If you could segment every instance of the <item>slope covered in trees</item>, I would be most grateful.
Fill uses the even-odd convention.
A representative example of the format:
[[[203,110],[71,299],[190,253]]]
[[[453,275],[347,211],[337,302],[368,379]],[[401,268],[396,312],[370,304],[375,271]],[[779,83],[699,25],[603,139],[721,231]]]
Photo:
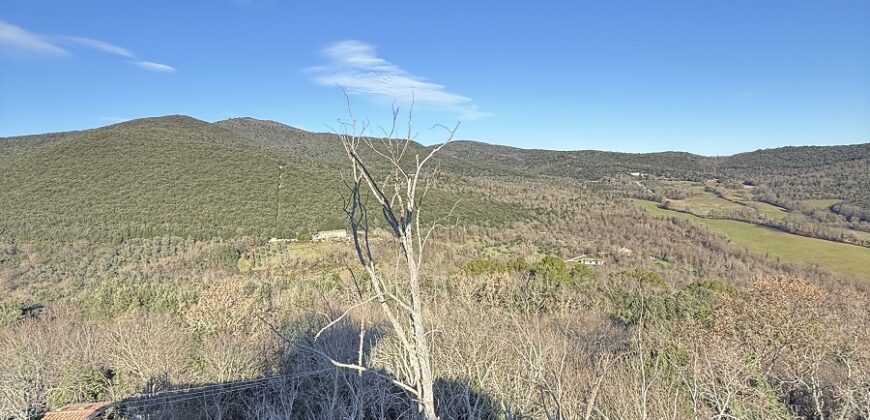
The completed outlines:
[[[299,233],[343,226],[340,173],[336,157],[341,157],[341,148],[332,136],[308,133],[270,122],[230,121],[214,124],[180,116],[136,120],[95,130],[0,140],[0,151],[4,157],[0,162],[0,235],[25,240],[71,241],[82,239],[97,241],[119,241],[129,238],[171,235],[204,239],[215,237],[229,238],[244,235],[263,237],[293,237]],[[480,200],[474,197],[455,197],[435,192],[431,200],[444,207],[458,199],[467,204],[457,214],[485,222],[483,215],[495,222],[524,216],[514,207]]]
[[[264,237],[293,237],[300,233],[343,226],[340,180],[344,153],[334,134],[308,132],[273,122],[241,117],[209,124],[183,115],[141,119],[91,130],[0,139],[0,235],[25,240],[71,241],[82,239],[100,242],[168,235],[198,238],[249,236]],[[492,176],[505,179],[542,176],[597,181],[638,172],[663,177],[692,180],[723,178],[760,185],[773,201],[829,198],[843,201],[834,208],[847,216],[866,217],[870,203],[870,169],[870,145],[789,148],[757,151],[728,157],[706,157],[677,152],[638,154],[591,151],[566,151],[530,150],[459,140],[445,148],[437,160],[440,182],[430,200],[443,210],[458,201],[457,216],[466,223],[487,224],[525,220],[538,216],[530,209],[510,204],[498,196],[460,195],[447,192],[451,183],[463,182],[464,177]],[[427,147],[412,142],[409,153],[421,153]]]
[[[737,178],[741,178],[754,185],[764,185],[785,198],[796,200],[831,198],[843,200],[865,210],[870,209],[870,158],[870,143],[829,147],[812,146],[769,149],[735,155],[727,158],[721,168],[723,174]]]
[[[856,145],[788,147],[761,150],[723,157],[706,157],[680,152],[645,153],[639,154],[593,151],[558,151],[523,149],[474,142],[457,142],[446,149],[444,153],[467,162],[484,161],[507,167],[520,168],[529,173],[592,180],[635,172],[661,177],[697,181],[714,178],[735,182],[767,187],[786,198],[793,200],[828,198],[841,200],[864,209],[870,208],[870,162],[870,142]]]

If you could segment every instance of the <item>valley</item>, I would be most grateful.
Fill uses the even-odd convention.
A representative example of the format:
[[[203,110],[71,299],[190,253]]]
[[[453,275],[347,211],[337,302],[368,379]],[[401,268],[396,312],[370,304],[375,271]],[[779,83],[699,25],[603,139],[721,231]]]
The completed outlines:
[[[701,224],[733,241],[736,245],[766,256],[784,261],[802,264],[815,264],[858,281],[867,281],[870,277],[870,248],[790,234],[771,228],[740,221],[706,218],[683,212],[664,209],[649,201],[637,199],[634,202],[654,215],[667,218],[675,217],[682,218]]]
[[[609,152],[528,150],[457,140],[435,155],[419,217],[420,226],[437,225],[423,254],[420,285],[433,331],[432,360],[442,418],[553,417],[557,411],[529,389],[559,390],[564,413],[583,413],[590,405],[589,395],[602,395],[594,407],[611,418],[645,408],[668,418],[704,417],[713,406],[692,404],[691,392],[713,392],[722,379],[696,367],[703,364],[741,379],[730,410],[741,418],[787,418],[816,406],[788,396],[812,392],[793,379],[823,375],[831,399],[857,394],[867,376],[842,377],[842,358],[863,370],[870,365],[866,334],[870,264],[868,203],[870,144],[764,150],[726,157],[706,157],[677,152],[633,154]],[[373,282],[369,268],[361,267],[348,224],[348,158],[339,135],[303,131],[274,122],[240,118],[210,123],[182,115],[135,120],[91,130],[0,139],[0,392],[1,417],[27,410],[41,412],[75,402],[111,399],[117,410],[132,417],[154,411],[246,417],[263,409],[303,418],[325,418],[357,409],[410,410],[415,400],[390,380],[410,380],[388,317],[373,304],[377,286],[387,287],[389,308],[403,310],[401,280],[407,276],[391,226],[369,191],[361,193],[359,211],[371,218],[367,242],[383,282]],[[400,142],[376,141],[387,150],[360,148],[375,177],[388,185],[397,170],[381,158]],[[256,384],[257,394],[229,391],[218,399],[158,399],[153,396],[187,389],[248,389]],[[330,360],[389,369],[396,377],[337,370]],[[404,166],[433,147],[407,142]],[[771,371],[737,365],[735,360],[756,360]],[[652,406],[643,394],[669,404]],[[476,394],[474,401],[450,396]]]
[[[870,420],[870,1],[761,1],[297,2],[266,0],[166,1],[5,1],[0,9],[0,420]]]

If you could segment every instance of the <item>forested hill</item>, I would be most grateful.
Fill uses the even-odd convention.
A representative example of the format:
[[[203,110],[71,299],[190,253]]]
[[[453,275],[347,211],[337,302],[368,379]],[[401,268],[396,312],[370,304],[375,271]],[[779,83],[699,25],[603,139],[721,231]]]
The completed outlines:
[[[734,155],[725,159],[720,171],[723,175],[743,178],[751,184],[767,186],[792,200],[827,198],[841,199],[862,209],[865,214],[870,214],[870,157],[870,143],[853,145],[786,147],[774,149],[768,149]]]
[[[489,162],[506,167],[522,169],[525,173],[555,176],[563,176],[587,180],[597,180],[605,177],[634,172],[639,172],[660,176],[698,180],[713,177],[719,158],[704,157],[683,152],[669,152],[636,154],[588,150],[578,151],[556,151],[536,149],[526,149],[469,141],[458,141],[445,148],[444,154],[467,163],[476,162]]]
[[[92,130],[0,139],[0,237],[26,241],[41,240],[69,242],[82,239],[101,242],[140,237],[177,236],[204,239],[235,236],[292,237],[300,233],[344,226],[341,174],[347,159],[335,136],[305,132],[272,122],[242,119],[211,123],[179,115],[136,120]],[[434,192],[430,204],[445,207],[460,199],[465,204],[459,215],[474,222],[498,223],[527,217],[518,206],[471,196],[459,198],[447,192]]]
[[[555,151],[535,149],[523,149],[462,140],[445,149],[445,154],[468,163],[487,162],[506,167],[522,169],[526,173],[594,180],[606,177],[636,172],[662,177],[699,181],[714,178],[756,186],[766,186],[782,200],[836,199],[858,209],[866,217],[870,212],[870,143],[835,146],[793,146],[760,150],[723,157],[706,157],[683,152],[639,153],[623,153],[585,150],[581,151]]]
[[[118,241],[126,238],[171,235],[199,238],[239,236],[282,237],[342,225],[340,176],[347,160],[335,135],[307,132],[274,122],[240,118],[210,123],[181,115],[141,119],[92,130],[6,138],[0,138],[0,236],[19,240]],[[865,210],[870,207],[866,185],[870,185],[870,145],[784,148],[714,158],[676,152],[637,154],[590,151],[527,150],[460,140],[445,148],[437,163],[447,181],[467,176],[552,176],[594,180],[640,172],[658,176],[697,180],[720,176],[770,186],[786,198],[837,198]],[[459,196],[448,188],[433,195],[432,204],[441,207],[460,200],[462,219],[470,223],[494,224],[532,217],[525,208],[476,195]],[[424,145],[411,144],[412,151],[423,152]]]

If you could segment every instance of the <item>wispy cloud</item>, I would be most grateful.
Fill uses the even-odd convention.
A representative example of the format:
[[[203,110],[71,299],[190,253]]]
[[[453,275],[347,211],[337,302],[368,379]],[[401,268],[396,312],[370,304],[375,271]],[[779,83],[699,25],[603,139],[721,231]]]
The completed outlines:
[[[328,45],[321,52],[327,60],[326,65],[308,68],[315,75],[314,82],[326,86],[339,85],[350,94],[405,101],[410,100],[413,94],[415,102],[459,113],[460,118],[469,120],[483,118],[493,114],[480,111],[471,98],[448,91],[446,86],[426,81],[423,77],[412,75],[398,66],[378,56],[374,45],[355,40],[345,40]]]
[[[64,35],[56,36],[48,36],[30,32],[22,28],[0,20],[0,53],[6,53],[17,55],[63,56],[72,54],[69,50],[70,46],[80,46],[119,56],[127,59],[138,67],[147,70],[157,72],[176,72],[174,67],[164,64],[141,60],[131,50],[103,41],[85,37]]]
[[[68,51],[54,44],[40,35],[28,31],[22,28],[0,20],[0,52],[10,53],[16,55],[25,54],[59,56],[70,55]]]
[[[174,72],[177,70],[173,67],[168,65],[146,61],[136,61],[135,64],[140,68],[156,72]]]
[[[135,55],[128,49],[95,39],[73,36],[65,36],[59,38],[62,40],[88,47],[94,49],[128,58],[135,58]]]

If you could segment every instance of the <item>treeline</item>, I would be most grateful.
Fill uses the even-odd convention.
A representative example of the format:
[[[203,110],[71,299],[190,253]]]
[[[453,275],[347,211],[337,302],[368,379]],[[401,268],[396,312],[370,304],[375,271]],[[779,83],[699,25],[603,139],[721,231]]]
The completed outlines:
[[[674,207],[672,201],[666,200],[660,206],[665,209],[682,212],[705,218],[741,221],[768,227],[792,234],[814,238],[857,245],[866,247],[870,247],[870,237],[859,236],[847,229],[859,229],[863,230],[869,227],[865,224],[856,225],[843,223],[838,219],[824,218],[818,217],[812,218],[797,212],[789,214],[782,218],[774,219],[770,218],[762,211],[750,203],[738,209],[713,209],[706,211],[702,214],[697,214],[688,209]]]
[[[800,214],[820,223],[838,227],[870,232],[870,219],[868,219],[869,213],[855,206],[840,202],[835,203],[826,209],[820,209],[789,198],[784,198],[780,195],[766,188],[760,188],[754,192],[753,196],[755,200],[784,208],[795,214]]]
[[[860,222],[866,222],[870,223],[870,211],[852,205],[841,203],[836,203],[830,209],[831,211],[843,217],[853,224],[860,224]],[[865,228],[864,231],[870,231],[870,229]]]

